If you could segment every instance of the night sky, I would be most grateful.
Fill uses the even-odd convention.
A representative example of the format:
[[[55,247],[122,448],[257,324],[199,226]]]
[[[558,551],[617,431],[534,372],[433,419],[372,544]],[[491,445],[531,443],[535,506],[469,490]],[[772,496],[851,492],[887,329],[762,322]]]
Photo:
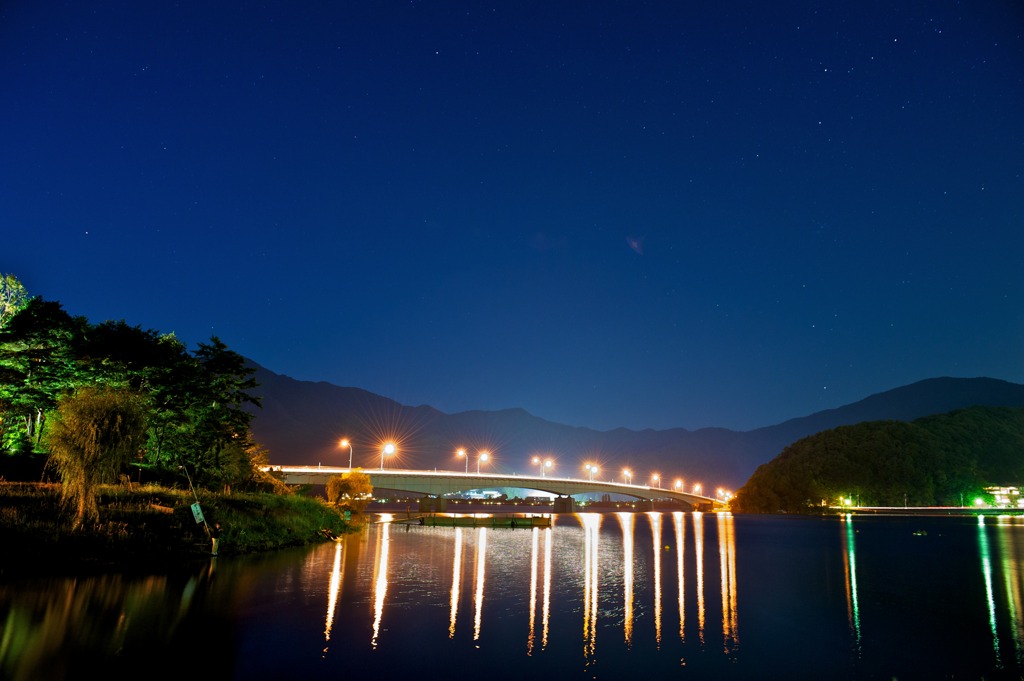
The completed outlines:
[[[17,275],[31,294],[61,302],[68,313],[175,334],[191,348],[214,337],[277,374],[365,389],[410,405],[428,404],[447,413],[520,407],[550,421],[600,429],[722,426],[743,431],[842,405],[922,379],[948,375],[1024,382],[1024,14],[1019,1],[963,2],[359,2],[115,2],[0,1],[0,272]]]

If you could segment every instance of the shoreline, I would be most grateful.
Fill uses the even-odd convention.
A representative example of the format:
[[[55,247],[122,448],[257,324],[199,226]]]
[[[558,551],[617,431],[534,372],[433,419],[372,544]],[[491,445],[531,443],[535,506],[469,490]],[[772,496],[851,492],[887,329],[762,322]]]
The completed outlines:
[[[1020,508],[936,507],[830,507],[830,511],[840,515],[852,514],[873,515],[926,516],[1024,516],[1024,509]]]

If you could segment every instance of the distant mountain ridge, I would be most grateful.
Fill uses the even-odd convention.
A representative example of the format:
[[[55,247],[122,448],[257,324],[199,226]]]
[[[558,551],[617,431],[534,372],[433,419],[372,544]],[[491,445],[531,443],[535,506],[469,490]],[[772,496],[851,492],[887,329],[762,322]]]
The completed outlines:
[[[457,470],[476,467],[476,452],[486,449],[495,455],[490,470],[522,474],[539,473],[530,462],[533,454],[549,455],[556,460],[555,477],[584,476],[583,465],[589,461],[601,466],[603,479],[622,479],[622,468],[634,470],[634,482],[648,482],[653,471],[662,474],[662,485],[671,486],[676,478],[683,478],[687,486],[696,483],[737,490],[760,464],[766,463],[797,439],[839,426],[875,420],[908,420],[974,406],[1024,406],[1024,386],[992,378],[932,378],[880,393],[845,406],[795,418],[776,425],[743,432],[720,428],[648,430],[636,431],[622,428],[606,431],[557,424],[532,415],[522,409],[444,413],[428,406],[409,407],[362,389],[293,379],[251,363],[263,407],[252,409],[254,438],[269,450],[271,464],[302,464],[349,465],[349,450],[338,445],[343,436],[353,441],[352,464],[368,468],[380,465],[379,442],[391,437],[400,441],[400,458],[385,463],[388,467]],[[464,446],[471,454],[471,461],[456,460],[455,450]]]

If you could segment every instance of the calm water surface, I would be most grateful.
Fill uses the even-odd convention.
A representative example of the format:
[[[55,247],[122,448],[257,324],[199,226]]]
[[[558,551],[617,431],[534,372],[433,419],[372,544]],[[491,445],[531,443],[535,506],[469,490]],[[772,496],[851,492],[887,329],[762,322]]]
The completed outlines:
[[[181,572],[139,578],[116,574],[90,578],[22,580],[0,584],[0,679],[79,679],[99,670],[102,678],[207,678],[240,679],[379,678],[750,679],[1018,679],[1024,669],[1024,524],[1020,518],[892,517],[811,518],[660,512],[561,515],[546,529],[451,528],[375,523],[337,543],[256,558],[223,556]]]

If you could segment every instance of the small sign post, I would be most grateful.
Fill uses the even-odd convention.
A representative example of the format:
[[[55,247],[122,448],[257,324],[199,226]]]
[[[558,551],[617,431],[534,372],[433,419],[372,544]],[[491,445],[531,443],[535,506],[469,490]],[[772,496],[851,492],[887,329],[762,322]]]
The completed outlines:
[[[193,513],[195,520],[197,524],[201,524],[205,522],[202,510],[198,501],[191,505],[191,509]]]

